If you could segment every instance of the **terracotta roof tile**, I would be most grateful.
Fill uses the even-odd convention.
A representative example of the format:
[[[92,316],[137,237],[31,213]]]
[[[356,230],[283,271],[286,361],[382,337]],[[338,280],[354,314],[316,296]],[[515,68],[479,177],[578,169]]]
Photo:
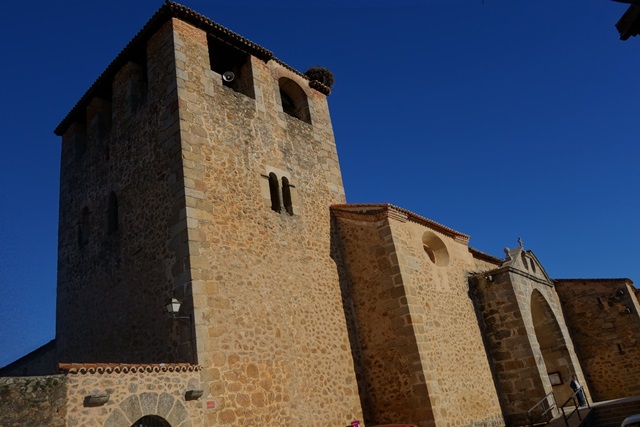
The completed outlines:
[[[84,109],[94,96],[111,92],[111,81],[120,68],[130,60],[136,57],[136,53],[142,49],[145,41],[159,29],[161,25],[171,18],[177,18],[193,25],[216,37],[221,39],[266,62],[273,60],[295,73],[308,80],[308,77],[274,57],[272,52],[185,6],[174,2],[168,1],[159,8],[150,19],[108,66],[55,129],[54,133],[61,137],[67,129],[79,115],[84,115]],[[331,89],[314,80],[309,86],[326,95],[330,94]]]
[[[468,243],[470,236],[459,232],[439,223],[414,213],[410,211],[388,203],[381,204],[335,204],[330,207],[333,213],[337,213],[341,212],[360,215],[376,215],[384,211],[394,211],[406,215],[407,219],[421,224],[440,232],[464,243]]]
[[[203,368],[199,365],[193,365],[189,363],[171,363],[149,364],[134,364],[112,363],[58,363],[58,369],[59,373],[77,374],[111,373],[160,372],[189,372],[198,371]]]

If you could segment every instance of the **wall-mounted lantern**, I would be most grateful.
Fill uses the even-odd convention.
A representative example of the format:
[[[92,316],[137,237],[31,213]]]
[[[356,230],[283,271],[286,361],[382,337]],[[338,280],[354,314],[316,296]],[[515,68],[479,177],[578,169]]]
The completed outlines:
[[[181,304],[181,302],[175,298],[171,298],[165,305],[166,309],[173,319],[190,319],[190,316],[178,316],[180,310]]]

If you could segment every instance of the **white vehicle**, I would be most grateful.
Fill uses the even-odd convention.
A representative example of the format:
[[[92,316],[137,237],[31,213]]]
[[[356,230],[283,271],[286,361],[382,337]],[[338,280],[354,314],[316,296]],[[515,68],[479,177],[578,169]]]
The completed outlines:
[[[621,427],[640,427],[640,414],[635,414],[624,419],[624,420],[621,425]]]

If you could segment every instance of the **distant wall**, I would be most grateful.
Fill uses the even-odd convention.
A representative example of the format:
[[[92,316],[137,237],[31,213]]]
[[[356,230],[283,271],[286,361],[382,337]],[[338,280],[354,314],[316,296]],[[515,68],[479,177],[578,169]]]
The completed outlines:
[[[562,303],[564,313],[593,398],[598,401],[640,395],[640,325],[639,306],[635,291],[629,279],[564,279],[556,281],[556,289]]]
[[[1,369],[0,370],[0,377],[35,376],[40,376],[54,374],[56,367],[56,352],[55,339],[31,352]]]
[[[67,395],[67,389],[66,378],[62,375],[41,377],[18,377],[0,378],[0,426],[7,427],[22,427],[26,426],[41,427],[60,427],[65,426]]]

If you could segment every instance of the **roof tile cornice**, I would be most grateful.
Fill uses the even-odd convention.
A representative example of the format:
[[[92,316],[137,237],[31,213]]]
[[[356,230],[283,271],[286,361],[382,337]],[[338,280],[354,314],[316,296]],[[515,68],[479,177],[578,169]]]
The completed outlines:
[[[199,365],[193,365],[189,363],[146,364],[131,364],[109,363],[61,363],[57,365],[59,373],[70,374],[84,374],[135,373],[179,372],[192,372],[199,371],[203,368]]]
[[[580,282],[583,283],[589,282],[606,283],[610,283],[617,282],[615,283],[624,282],[633,285],[634,282],[628,278],[564,278],[562,279],[554,279],[554,282],[563,283],[567,283],[567,284]]]
[[[275,58],[272,52],[249,40],[187,7],[174,2],[168,1],[160,7],[143,27],[107,67],[54,130],[55,135],[62,136],[78,115],[83,114],[82,110],[86,107],[93,97],[103,95],[111,92],[111,81],[120,68],[130,60],[136,57],[138,52],[144,48],[144,43],[166,22],[172,18],[177,18],[205,31],[266,62]],[[279,62],[305,78],[307,77],[283,63]]]
[[[499,265],[503,262],[504,262],[504,259],[501,259],[494,256],[481,251],[475,248],[471,247],[469,247],[469,251],[472,255],[475,258],[479,259]]]
[[[385,217],[389,217],[401,220],[415,222],[442,233],[461,243],[468,244],[470,236],[459,232],[439,223],[414,213],[410,211],[388,203],[382,204],[337,204],[331,206],[331,210],[336,216],[345,218],[375,221]]]

